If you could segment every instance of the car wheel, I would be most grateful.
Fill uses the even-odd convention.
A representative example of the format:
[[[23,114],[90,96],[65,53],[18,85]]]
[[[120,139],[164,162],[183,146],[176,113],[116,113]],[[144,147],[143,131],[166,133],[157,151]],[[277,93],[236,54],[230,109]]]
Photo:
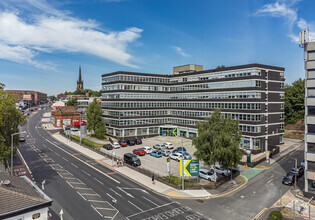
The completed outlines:
[[[177,163],[178,162],[181,160],[177,159]]]

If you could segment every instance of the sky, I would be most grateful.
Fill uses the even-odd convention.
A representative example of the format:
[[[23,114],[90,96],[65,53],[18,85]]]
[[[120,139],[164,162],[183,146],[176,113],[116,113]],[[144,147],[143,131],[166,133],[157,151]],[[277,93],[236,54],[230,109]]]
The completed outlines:
[[[2,0],[0,6],[0,82],[5,84],[7,89],[32,90],[40,91],[52,95],[75,90],[79,67],[81,64],[84,87],[93,90],[101,90],[101,74],[117,71],[126,71],[165,74],[171,73],[174,66],[189,64],[199,64],[210,70],[220,65],[230,66],[257,63],[285,67],[286,83],[291,83],[299,78],[304,78],[303,50],[298,46],[298,35],[301,30],[310,28],[310,40],[315,40],[315,0],[188,0],[6,0]]]

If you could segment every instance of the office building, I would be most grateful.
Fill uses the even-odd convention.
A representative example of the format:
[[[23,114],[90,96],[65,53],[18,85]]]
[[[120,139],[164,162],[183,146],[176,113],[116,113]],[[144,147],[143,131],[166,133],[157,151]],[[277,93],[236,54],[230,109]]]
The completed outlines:
[[[26,103],[31,106],[41,104],[43,104],[47,102],[47,94],[42,92],[26,90],[5,90],[5,92],[12,94],[17,96],[20,101],[24,101]]]
[[[174,136],[173,131],[177,132],[177,136],[183,136],[187,138],[192,138],[198,136],[196,122],[208,117],[215,109],[222,109],[222,116],[229,116],[240,121],[239,129],[242,133],[242,148],[251,149],[253,153],[272,149],[283,141],[284,125],[284,68],[258,64],[244,65],[205,70],[199,65],[187,65],[174,68],[174,73],[167,75],[118,71],[102,75],[102,99],[103,119],[106,124],[107,134],[119,138],[150,136]]]

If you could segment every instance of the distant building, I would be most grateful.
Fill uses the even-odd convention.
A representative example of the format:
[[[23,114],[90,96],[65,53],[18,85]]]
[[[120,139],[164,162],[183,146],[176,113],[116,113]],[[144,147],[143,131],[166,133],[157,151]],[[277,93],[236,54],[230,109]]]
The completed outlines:
[[[79,66],[79,78],[77,82],[77,90],[84,90],[82,77],[81,74],[81,66]]]
[[[234,66],[216,69],[204,70],[201,65],[186,65],[174,68],[172,75],[129,72],[121,71],[109,73],[102,75],[102,102],[103,118],[106,124],[107,134],[121,139],[126,138],[146,136],[174,136],[175,131],[179,137],[193,138],[198,135],[196,123],[208,116],[216,109],[221,109],[222,118],[230,116],[240,122],[239,129],[242,133],[242,148],[250,150],[254,153],[273,150],[278,144],[283,143],[284,125],[284,68],[280,67],[258,64],[249,64],[247,65]]]
[[[47,94],[45,93],[40,92],[36,91],[24,90],[5,90],[5,92],[15,95],[21,100],[30,105],[35,105],[42,104],[47,102]]]
[[[76,110],[75,107],[71,106],[59,106],[61,107],[56,107],[55,111],[52,111],[51,118],[51,123],[56,127],[60,127],[60,128],[64,125],[73,125],[74,120],[75,121],[79,121],[80,119],[81,113]]]
[[[49,218],[48,209],[52,204],[52,200],[40,189],[30,180],[25,176],[18,177],[12,176],[5,172],[0,172],[0,219],[15,220],[31,220],[36,219],[43,220],[47,220],[51,218]]]

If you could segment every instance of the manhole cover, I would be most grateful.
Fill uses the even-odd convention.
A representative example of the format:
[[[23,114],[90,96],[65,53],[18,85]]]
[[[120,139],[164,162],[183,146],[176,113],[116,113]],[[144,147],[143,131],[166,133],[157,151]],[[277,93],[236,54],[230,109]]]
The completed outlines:
[[[199,199],[195,200],[200,203],[204,203],[204,200]]]

